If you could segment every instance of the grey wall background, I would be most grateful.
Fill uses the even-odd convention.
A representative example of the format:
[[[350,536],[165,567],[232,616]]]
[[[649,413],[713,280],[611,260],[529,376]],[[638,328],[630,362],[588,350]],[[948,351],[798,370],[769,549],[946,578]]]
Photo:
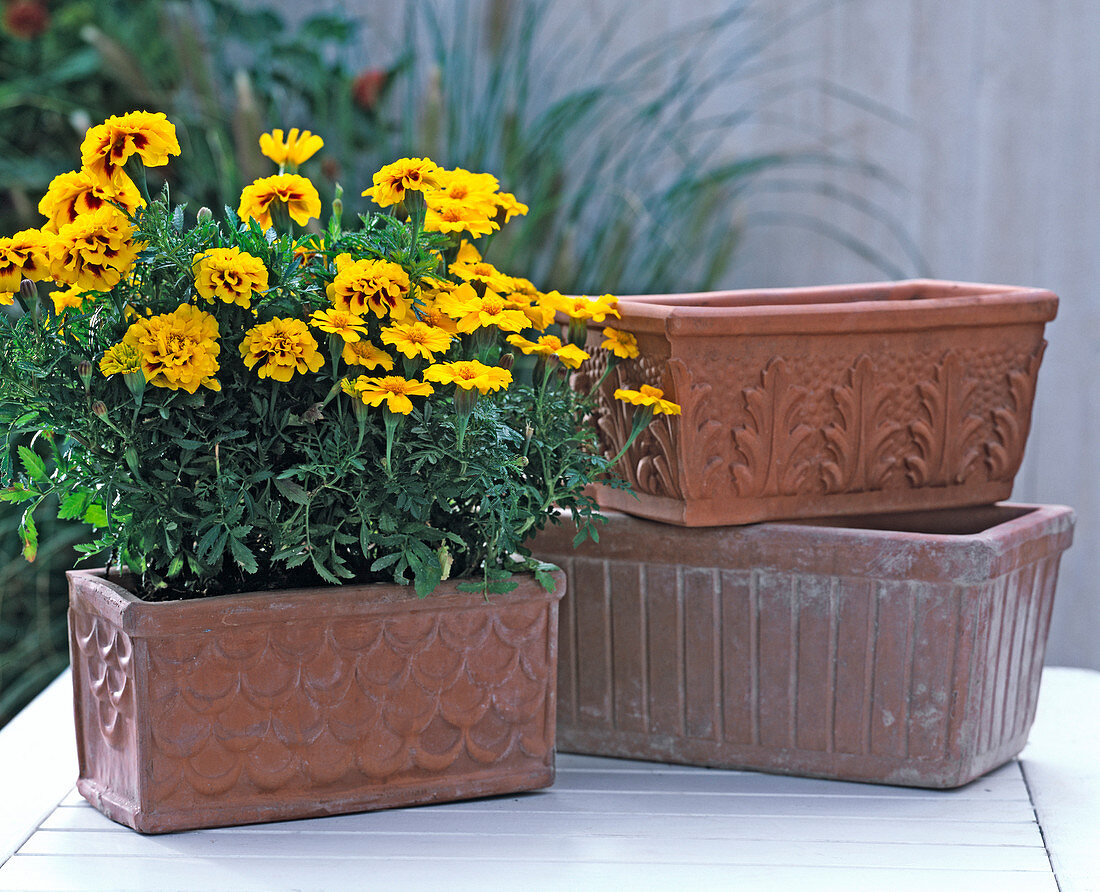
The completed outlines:
[[[835,188],[851,188],[899,221],[923,254],[930,272],[940,278],[1043,286],[1061,296],[1060,316],[1050,328],[1027,455],[1013,495],[1017,500],[1070,504],[1079,512],[1076,544],[1064,560],[1047,662],[1100,668],[1100,485],[1098,473],[1100,349],[1100,70],[1094,59],[1100,33],[1100,4],[1094,0],[859,0],[813,3],[806,0],[759,0],[756,11],[768,21],[810,10],[804,21],[767,49],[767,59],[776,65],[775,82],[793,78],[805,84],[762,109],[758,121],[729,150],[742,152],[775,145],[823,145],[878,164],[899,181],[893,185],[836,169],[814,174]],[[736,267],[724,284],[733,287],[822,284],[883,278],[879,270],[821,235],[785,226],[750,226]],[[689,18],[716,13],[727,6],[720,0],[664,1],[560,0],[552,9],[562,39],[583,38],[618,18],[616,45],[669,33]],[[760,196],[770,207],[823,215],[889,256],[905,258],[893,233],[864,214],[839,209],[834,202],[804,194]],[[399,12],[387,3],[329,2],[365,20],[367,58],[384,62]],[[753,98],[733,87],[715,100],[732,108]],[[291,18],[302,13],[292,1],[281,0]],[[736,225],[744,220],[728,219],[714,225]]]

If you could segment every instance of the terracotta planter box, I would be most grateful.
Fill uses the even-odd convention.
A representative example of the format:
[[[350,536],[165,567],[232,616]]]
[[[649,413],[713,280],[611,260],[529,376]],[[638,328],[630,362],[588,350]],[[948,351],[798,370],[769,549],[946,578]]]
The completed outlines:
[[[681,418],[660,417],[621,460],[619,469],[637,495],[600,486],[597,497],[603,506],[670,523],[698,526],[986,504],[1008,498],[1022,458],[1044,341],[1044,324],[1055,317],[1058,299],[1048,291],[989,285],[917,280],[904,282],[779,290],[741,291],[621,298],[622,320],[609,323],[637,335],[643,359],[622,362],[606,380],[598,401],[597,421],[606,454],[615,454],[630,429],[630,408],[611,398],[615,387],[659,386],[683,408]],[[590,329],[588,347],[598,355],[584,374],[599,376],[608,358],[598,347],[603,323]]]
[[[1008,505],[859,519],[831,525],[780,523],[692,531],[611,512],[598,541],[571,551],[571,526],[552,528],[535,540],[535,553],[566,568],[569,594],[563,603],[560,637],[558,745],[562,751],[925,787],[958,787],[1010,759],[1022,749],[1033,721],[1060,555],[1071,544],[1074,516],[1068,507]]]
[[[562,573],[552,594],[527,577],[514,592],[487,600],[444,583],[426,600],[399,586],[377,585],[259,593],[160,603],[143,602],[97,571],[70,571],[70,633],[81,794],[108,817],[146,833],[352,812],[538,789],[553,783],[558,601],[565,588]]]

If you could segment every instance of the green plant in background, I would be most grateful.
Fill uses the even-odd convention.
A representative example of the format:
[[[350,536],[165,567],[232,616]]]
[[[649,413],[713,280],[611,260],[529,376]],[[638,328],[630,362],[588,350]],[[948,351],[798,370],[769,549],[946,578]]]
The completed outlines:
[[[30,565],[23,556],[19,530],[22,515],[3,506],[0,516],[0,727],[4,724],[68,664],[66,628],[67,591],[66,579],[59,569],[72,565],[75,556],[71,546],[87,534],[87,528],[74,524],[47,520],[38,528],[39,546],[36,562]]]
[[[6,5],[5,28],[0,31],[0,218],[6,232],[40,223],[34,203],[56,174],[69,170],[85,130],[95,121],[138,107],[164,109],[176,125],[185,156],[169,174],[174,195],[181,201],[215,207],[224,196],[235,195],[266,168],[257,147],[258,135],[289,120],[323,123],[328,139],[326,171],[332,181],[341,175],[339,159],[353,159],[351,178],[368,172],[381,144],[377,136],[380,123],[371,109],[390,74],[382,71],[373,93],[357,79],[357,25],[343,15],[315,15],[291,30],[280,13],[264,7],[249,8],[235,0],[73,0],[69,2],[23,1]],[[160,188],[159,174],[153,171],[150,186]]]

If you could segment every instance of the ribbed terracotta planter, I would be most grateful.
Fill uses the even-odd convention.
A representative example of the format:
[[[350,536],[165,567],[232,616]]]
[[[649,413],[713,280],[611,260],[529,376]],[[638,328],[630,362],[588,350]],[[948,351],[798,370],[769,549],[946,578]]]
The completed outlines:
[[[161,603],[143,602],[98,571],[72,571],[70,579],[70,633],[81,794],[108,817],[146,833],[314,816],[460,799],[541,788],[553,783],[558,609],[565,578],[558,570],[556,592],[549,593],[529,577],[512,593],[484,598],[443,583],[432,596],[419,600],[409,587],[378,585],[257,593]]]
[[[570,527],[549,528],[533,543],[536,554],[565,566],[569,578],[560,631],[558,746],[563,751],[924,787],[958,787],[1008,760],[1021,751],[1033,721],[1060,555],[1072,543],[1073,511],[1055,506],[1005,505],[843,521],[834,526],[780,523],[691,531],[610,512],[598,544],[588,542],[572,553]]]
[[[620,298],[622,318],[591,327],[587,346],[597,356],[580,371],[584,388],[606,368],[607,354],[598,347],[605,324],[635,333],[643,359],[621,362],[606,380],[598,399],[597,420],[604,450],[615,455],[630,430],[631,408],[611,398],[615,387],[658,386],[683,407],[682,417],[660,416],[622,459],[618,468],[636,492],[597,487],[601,505],[669,523],[698,526],[986,504],[1008,498],[1024,452],[1043,343],[1044,324],[1055,317],[1058,299],[1048,291],[990,285],[920,280],[894,283]]]

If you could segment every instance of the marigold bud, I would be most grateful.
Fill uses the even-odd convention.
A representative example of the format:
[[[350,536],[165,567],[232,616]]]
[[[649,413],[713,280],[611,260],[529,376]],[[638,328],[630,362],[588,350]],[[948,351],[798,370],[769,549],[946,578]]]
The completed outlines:
[[[77,364],[77,373],[84,386],[86,391],[90,386],[90,382],[94,368],[91,362],[87,360],[83,360]]]
[[[91,405],[91,411],[99,418],[104,419],[107,417],[108,411],[106,404],[101,400],[96,400]]]
[[[515,354],[510,352],[502,355],[499,362],[499,366],[504,369],[510,371],[514,367],[515,359]]]
[[[19,292],[21,297],[26,303],[31,304],[37,300],[38,293],[36,284],[31,279],[23,278],[20,284]]]
[[[197,211],[196,218],[196,223],[202,225],[211,222],[213,219],[213,214],[210,208],[203,206]]]

